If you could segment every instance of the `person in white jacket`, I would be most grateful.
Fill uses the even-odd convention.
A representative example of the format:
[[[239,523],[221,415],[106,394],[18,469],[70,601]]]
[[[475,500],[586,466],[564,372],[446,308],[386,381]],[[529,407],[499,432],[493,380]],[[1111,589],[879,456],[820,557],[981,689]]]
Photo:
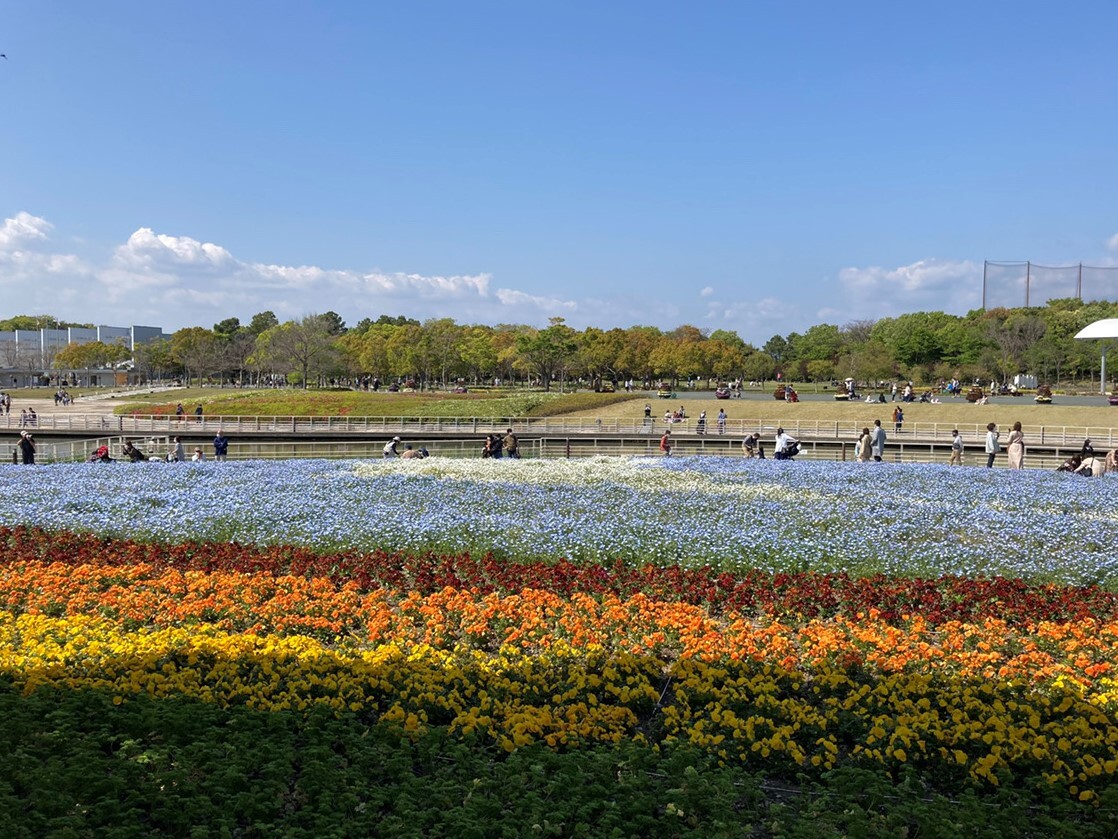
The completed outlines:
[[[778,427],[775,439],[775,451],[774,458],[778,460],[792,459],[797,452],[797,440],[785,432],[784,428]]]
[[[985,452],[987,456],[986,468],[992,468],[996,456],[1000,451],[999,433],[996,424],[992,422],[987,425],[987,431],[985,443]]]

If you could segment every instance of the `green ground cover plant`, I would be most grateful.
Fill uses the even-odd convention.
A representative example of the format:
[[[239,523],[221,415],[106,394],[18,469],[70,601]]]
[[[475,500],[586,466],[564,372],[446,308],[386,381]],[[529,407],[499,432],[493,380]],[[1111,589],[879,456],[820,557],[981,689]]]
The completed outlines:
[[[1028,789],[997,789],[948,797],[928,788],[914,772],[897,781],[882,772],[844,769],[818,779],[771,777],[721,766],[703,750],[683,744],[658,749],[635,743],[561,751],[531,745],[506,755],[481,742],[430,733],[417,737],[353,714],[257,712],[183,700],[138,699],[119,705],[99,692],[40,690],[25,697],[0,682],[0,817],[8,837],[128,837],[385,837],[756,837],[760,839],[803,839],[845,836],[1008,839],[1112,839],[1118,793],[1094,806],[1081,805],[1039,783]]]
[[[203,389],[193,394],[152,394],[150,398],[114,406],[114,413],[126,415],[173,415],[180,401],[190,414],[199,403],[208,416],[358,416],[391,417],[479,417],[492,418],[561,415],[610,405],[631,398],[623,394],[569,393],[534,391],[499,391],[458,394],[422,392],[405,393],[342,391],[261,390],[243,391]]]

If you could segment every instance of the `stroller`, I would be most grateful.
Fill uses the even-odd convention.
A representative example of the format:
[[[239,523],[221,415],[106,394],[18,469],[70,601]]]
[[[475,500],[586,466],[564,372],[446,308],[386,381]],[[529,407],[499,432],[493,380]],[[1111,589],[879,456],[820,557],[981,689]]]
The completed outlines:
[[[785,449],[777,451],[774,456],[775,459],[780,460],[793,460],[796,455],[800,453],[801,445],[797,440],[788,445]]]

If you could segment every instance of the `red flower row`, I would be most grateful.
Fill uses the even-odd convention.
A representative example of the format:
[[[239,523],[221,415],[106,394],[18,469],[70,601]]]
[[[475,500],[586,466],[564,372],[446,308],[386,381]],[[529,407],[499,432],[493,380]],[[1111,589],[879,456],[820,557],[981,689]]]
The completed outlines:
[[[145,563],[159,569],[218,571],[327,578],[337,584],[352,583],[362,592],[385,588],[429,594],[447,587],[471,589],[479,593],[517,593],[526,587],[547,590],[562,596],[612,594],[624,598],[640,593],[659,600],[703,605],[716,615],[724,610],[807,618],[875,612],[881,621],[899,622],[909,615],[920,615],[926,622],[979,621],[992,616],[1017,626],[1042,621],[1065,622],[1092,619],[1107,621],[1118,618],[1118,595],[1095,586],[1074,587],[1031,584],[1018,579],[944,577],[931,579],[878,576],[863,578],[818,573],[776,574],[755,570],[735,574],[706,568],[687,569],[676,566],[579,565],[563,560],[551,563],[502,561],[489,556],[348,552],[327,554],[296,546],[249,546],[232,543],[190,543],[173,545],[112,539],[86,533],[54,532],[22,527],[0,529],[0,563],[36,561],[117,566]]]

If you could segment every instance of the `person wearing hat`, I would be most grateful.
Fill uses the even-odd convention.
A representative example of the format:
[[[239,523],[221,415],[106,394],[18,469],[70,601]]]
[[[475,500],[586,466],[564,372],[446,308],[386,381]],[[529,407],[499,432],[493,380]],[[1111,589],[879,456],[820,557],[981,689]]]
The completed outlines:
[[[399,457],[399,453],[397,450],[397,444],[401,442],[401,438],[399,436],[395,436],[383,447],[383,458],[394,458]]]
[[[35,465],[35,455],[36,447],[32,435],[26,431],[22,431],[18,445],[22,458],[23,465]]]

